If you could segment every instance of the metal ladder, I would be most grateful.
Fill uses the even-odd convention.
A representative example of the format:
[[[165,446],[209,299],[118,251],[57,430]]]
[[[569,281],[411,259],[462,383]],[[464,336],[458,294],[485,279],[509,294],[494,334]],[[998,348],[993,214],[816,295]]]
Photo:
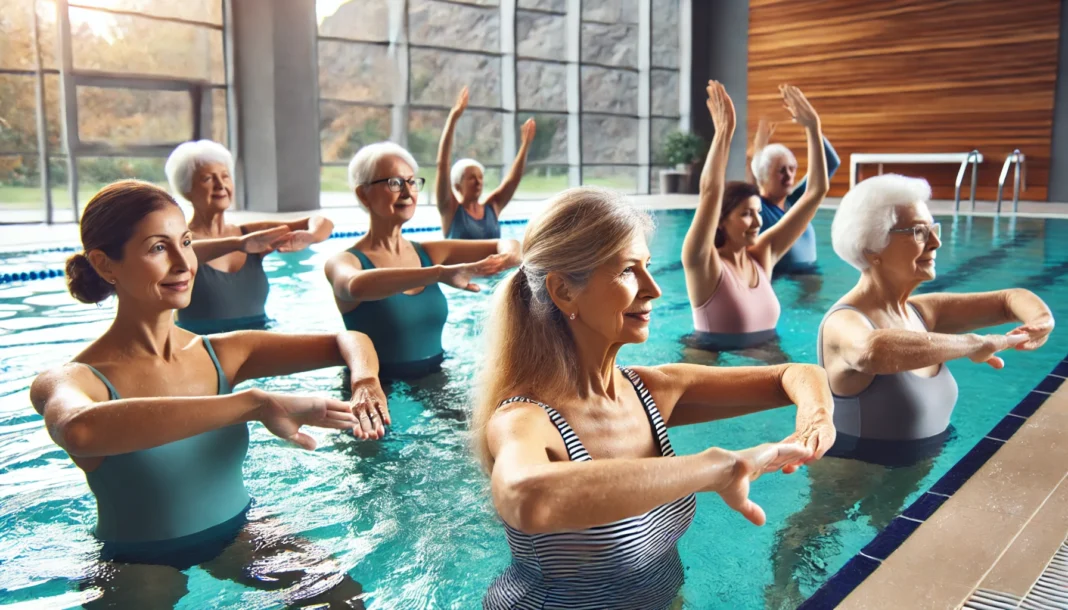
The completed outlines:
[[[970,208],[973,212],[975,208],[977,183],[977,165],[981,155],[977,149],[973,149],[961,164],[957,176],[955,184],[955,214],[959,212],[961,199],[960,194],[962,184],[967,167],[970,163],[972,168],[971,177]]]
[[[1014,165],[1014,175],[1013,202],[1012,211],[1015,215],[1018,211],[1018,205],[1022,182],[1022,189],[1026,190],[1026,157],[1019,149],[1015,149],[1005,160],[999,177],[997,198],[996,203],[996,213],[1000,215],[1001,211],[1002,197],[1003,189],[1008,175],[1010,164]],[[974,183],[974,169],[973,171],[973,185]]]

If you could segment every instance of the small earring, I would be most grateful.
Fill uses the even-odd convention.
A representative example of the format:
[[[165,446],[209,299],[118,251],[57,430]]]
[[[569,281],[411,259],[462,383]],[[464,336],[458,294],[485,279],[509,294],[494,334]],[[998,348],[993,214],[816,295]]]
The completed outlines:
[[[116,281],[117,280],[111,279],[109,280],[107,280],[109,284],[114,285],[115,285]]]
[[[569,316],[569,319],[573,321],[574,320],[576,319],[576,315],[575,313],[571,313]]]

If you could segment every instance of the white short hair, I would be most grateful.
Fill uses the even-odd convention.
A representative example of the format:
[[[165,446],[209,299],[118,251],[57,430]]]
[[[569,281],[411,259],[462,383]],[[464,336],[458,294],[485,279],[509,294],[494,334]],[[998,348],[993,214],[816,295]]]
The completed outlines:
[[[891,229],[897,221],[897,208],[922,204],[926,209],[926,202],[931,198],[931,188],[926,180],[894,174],[886,174],[866,179],[856,185],[842,198],[831,227],[833,249],[839,257],[862,272],[870,266],[865,253],[881,253],[889,243]]]
[[[411,153],[401,146],[392,142],[384,141],[363,146],[355,153],[348,166],[348,178],[350,189],[355,190],[357,186],[363,185],[372,181],[378,164],[383,158],[395,155],[411,167],[413,174],[418,174],[419,167]]]
[[[775,143],[765,147],[754,156],[751,162],[751,168],[754,176],[759,184],[767,180],[772,169],[772,163],[779,158],[786,158],[790,161],[796,164],[796,158],[790,149],[783,144]]]
[[[469,158],[457,160],[452,166],[450,174],[452,186],[459,186],[463,178],[463,175],[466,169],[470,167],[477,167],[485,176],[485,169],[483,165],[476,160]]]
[[[234,172],[234,158],[228,149],[219,143],[209,140],[188,141],[181,144],[172,151],[165,164],[165,171],[173,194],[184,199],[188,199],[187,194],[191,192],[193,176],[197,167],[209,163],[218,163],[227,165],[232,177]]]

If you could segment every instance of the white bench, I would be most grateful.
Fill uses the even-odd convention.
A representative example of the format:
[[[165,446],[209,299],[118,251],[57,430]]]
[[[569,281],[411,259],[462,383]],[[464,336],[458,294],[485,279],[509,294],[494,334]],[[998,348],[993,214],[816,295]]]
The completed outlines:
[[[973,209],[976,195],[977,175],[978,164],[983,162],[983,156],[976,149],[969,152],[955,153],[854,153],[850,155],[850,190],[856,185],[859,166],[863,164],[878,164],[878,174],[883,175],[883,164],[960,164],[955,185],[955,209],[959,209],[960,197],[960,189],[968,163],[972,164],[971,189],[970,199]]]

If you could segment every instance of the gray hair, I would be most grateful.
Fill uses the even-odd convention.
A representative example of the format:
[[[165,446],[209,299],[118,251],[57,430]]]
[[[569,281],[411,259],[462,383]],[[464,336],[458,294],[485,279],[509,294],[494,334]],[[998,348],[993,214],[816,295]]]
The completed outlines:
[[[751,168],[758,184],[762,183],[770,177],[770,173],[772,169],[772,163],[779,158],[786,158],[796,164],[796,158],[790,149],[782,144],[777,143],[770,144],[755,154],[751,162]]]
[[[376,167],[383,158],[394,156],[398,157],[411,167],[413,174],[417,174],[419,169],[418,164],[410,152],[396,143],[385,141],[362,146],[355,154],[348,165],[348,178],[350,189],[354,190],[358,186],[366,184],[373,180]]]
[[[931,198],[931,188],[926,180],[894,174],[886,174],[869,178],[859,183],[844,196],[836,213],[831,228],[833,249],[839,257],[860,271],[866,270],[870,265],[864,253],[880,253],[888,246],[890,237],[889,231],[897,222],[897,207],[906,206],[924,205]]]
[[[462,180],[465,170],[470,167],[476,167],[482,172],[484,177],[485,172],[485,168],[481,163],[474,159],[468,158],[457,160],[453,165],[450,172],[451,184],[454,186],[459,186]]]
[[[173,194],[184,199],[188,199],[187,194],[191,192],[193,176],[197,167],[209,163],[218,163],[227,165],[232,177],[234,170],[234,160],[232,155],[226,147],[216,142],[209,140],[188,141],[181,144],[172,151],[165,164],[165,171]]]

